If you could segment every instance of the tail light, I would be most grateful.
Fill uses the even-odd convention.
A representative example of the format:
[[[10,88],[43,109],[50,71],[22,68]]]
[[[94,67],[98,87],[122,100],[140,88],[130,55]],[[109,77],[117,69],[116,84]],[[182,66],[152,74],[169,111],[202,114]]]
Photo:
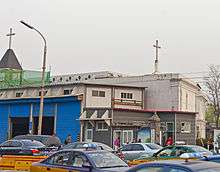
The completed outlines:
[[[37,154],[41,152],[40,151],[36,149],[33,149],[31,150],[33,154]]]

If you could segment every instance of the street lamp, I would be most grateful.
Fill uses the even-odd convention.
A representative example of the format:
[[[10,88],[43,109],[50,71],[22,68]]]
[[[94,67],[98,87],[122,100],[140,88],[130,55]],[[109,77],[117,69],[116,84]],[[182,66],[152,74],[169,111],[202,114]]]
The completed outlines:
[[[47,46],[45,37],[43,36],[41,32],[32,26],[21,20],[20,22],[27,27],[31,29],[36,31],[42,38],[44,42],[44,51],[43,60],[42,73],[41,84],[40,101],[39,119],[38,124],[38,135],[41,135],[42,131],[42,121],[43,115],[44,99],[44,89],[45,81],[44,83],[45,77],[46,61]]]

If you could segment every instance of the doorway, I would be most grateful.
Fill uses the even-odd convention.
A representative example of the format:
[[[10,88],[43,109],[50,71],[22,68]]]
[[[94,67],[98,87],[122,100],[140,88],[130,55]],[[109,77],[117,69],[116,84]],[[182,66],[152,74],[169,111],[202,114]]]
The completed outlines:
[[[12,138],[18,135],[24,135],[29,133],[29,118],[27,117],[12,117],[10,118],[11,128],[11,136]]]
[[[44,116],[42,122],[42,130],[41,134],[44,135],[52,135],[54,132],[54,117],[48,117]],[[38,134],[38,124],[39,118],[37,117],[33,117],[33,134]]]

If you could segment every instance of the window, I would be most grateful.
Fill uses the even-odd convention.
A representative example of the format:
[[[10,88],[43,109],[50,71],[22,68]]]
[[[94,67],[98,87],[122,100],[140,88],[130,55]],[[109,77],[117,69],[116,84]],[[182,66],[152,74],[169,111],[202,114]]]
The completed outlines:
[[[72,163],[73,161],[72,166],[77,167],[82,167],[84,165],[90,166],[90,164],[88,160],[85,156],[78,153],[75,153],[73,159]]]
[[[71,166],[72,162],[72,153],[70,152],[61,152],[63,153],[59,153],[55,154],[46,160],[46,163],[53,165],[62,165]]]
[[[98,91],[94,90],[92,90],[92,96],[98,97],[98,93],[99,95]]]
[[[103,91],[99,91],[99,97],[105,97],[105,92]]]
[[[92,90],[92,96],[97,97],[105,97],[105,91],[102,91]]]
[[[124,130],[123,133],[123,144],[130,143],[133,141],[133,130]]]
[[[106,122],[97,122],[96,125],[96,130],[99,131],[107,131],[108,129],[108,124],[107,126]]]
[[[44,91],[44,97],[46,95],[48,91],[46,91],[48,90]],[[39,96],[41,96],[41,91],[39,91]]]
[[[158,153],[157,154],[158,157],[164,157],[171,156],[172,150],[172,148],[166,148],[164,149]]]
[[[144,151],[144,149],[142,145],[138,144],[132,144],[132,151]]]
[[[174,130],[174,123],[172,122],[168,122],[166,123],[167,127],[167,132],[173,132]]]
[[[121,93],[121,98],[124,99],[133,99],[133,94],[131,93]]]
[[[72,93],[72,89],[68,89],[64,90],[64,95],[68,95]]]
[[[130,144],[126,145],[124,145],[121,149],[121,151],[132,151],[132,145]]]
[[[11,146],[12,147],[22,147],[22,144],[20,142],[16,141],[12,141]]]
[[[86,122],[85,136],[85,141],[89,141],[88,142],[93,140],[93,127],[89,121],[87,124]]]
[[[182,122],[181,125],[181,133],[191,133],[191,126],[190,122]]]
[[[23,92],[17,92],[15,96],[17,97],[21,97],[23,94]]]

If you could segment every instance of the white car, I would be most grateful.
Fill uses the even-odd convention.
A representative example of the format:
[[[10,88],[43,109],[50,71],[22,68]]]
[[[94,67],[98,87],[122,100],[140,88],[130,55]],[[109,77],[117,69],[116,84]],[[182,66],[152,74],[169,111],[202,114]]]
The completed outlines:
[[[143,155],[145,156],[147,155],[151,156],[155,153],[159,151],[159,150],[163,148],[164,147],[157,145],[159,144],[151,143],[130,143],[132,144],[127,144],[121,147],[120,149],[125,158],[125,161],[129,161],[135,159],[136,159]]]

